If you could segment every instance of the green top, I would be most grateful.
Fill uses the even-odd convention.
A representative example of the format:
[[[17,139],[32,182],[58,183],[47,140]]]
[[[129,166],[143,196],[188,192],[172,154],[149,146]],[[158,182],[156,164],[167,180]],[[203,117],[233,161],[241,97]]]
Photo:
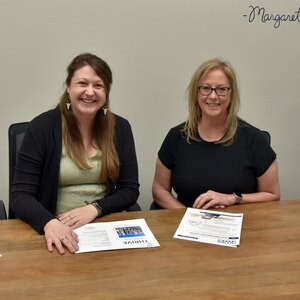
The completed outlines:
[[[64,144],[62,146],[62,152],[60,164],[59,181],[58,197],[56,213],[58,215],[69,210],[86,205],[85,201],[91,202],[97,199],[101,199],[107,194],[107,184],[103,182],[100,182],[100,176],[102,165],[101,155],[102,155],[100,150],[98,150],[95,156],[86,158],[93,169],[85,170],[80,169],[71,159],[66,152]]]

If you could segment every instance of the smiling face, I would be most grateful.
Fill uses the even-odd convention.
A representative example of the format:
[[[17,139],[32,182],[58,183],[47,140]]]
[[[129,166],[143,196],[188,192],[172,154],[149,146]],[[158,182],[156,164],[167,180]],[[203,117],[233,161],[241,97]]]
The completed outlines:
[[[202,113],[202,117],[206,117],[223,118],[226,120],[228,113],[228,108],[230,104],[231,100],[231,90],[229,90],[227,95],[223,96],[218,95],[215,90],[211,90],[213,91],[208,95],[203,95],[198,91],[197,97],[198,103],[201,109]],[[228,79],[224,72],[220,69],[214,69],[209,71],[207,75],[199,82],[199,86],[211,88],[215,89],[216,88],[220,88],[231,87]]]
[[[99,77],[91,66],[87,65],[82,67],[75,71],[73,76],[67,89],[71,103],[72,112],[77,119],[88,116],[92,118],[96,115],[97,111],[106,103],[106,88],[103,80]]]

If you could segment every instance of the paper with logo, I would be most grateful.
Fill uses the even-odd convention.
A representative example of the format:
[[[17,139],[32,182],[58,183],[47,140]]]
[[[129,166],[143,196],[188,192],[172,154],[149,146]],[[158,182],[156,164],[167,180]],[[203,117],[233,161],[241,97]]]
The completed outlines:
[[[199,242],[208,243],[225,246],[236,247],[240,245],[240,240],[243,217],[243,213],[230,213],[218,211],[202,210],[188,207],[185,213],[174,236],[174,238],[189,240]]]
[[[78,236],[79,242],[79,249],[76,253],[100,251],[121,249],[138,248],[156,247],[160,246],[158,242],[149,228],[145,220],[146,219],[136,219],[130,220],[109,222],[89,223],[74,230]]]

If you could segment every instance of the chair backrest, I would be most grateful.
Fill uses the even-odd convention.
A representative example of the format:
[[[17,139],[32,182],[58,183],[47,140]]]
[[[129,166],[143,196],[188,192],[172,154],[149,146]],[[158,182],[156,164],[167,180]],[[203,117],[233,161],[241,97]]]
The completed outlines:
[[[10,194],[13,179],[19,150],[23,140],[26,130],[28,126],[29,122],[20,122],[22,123],[17,123],[11,124],[8,130],[9,148],[9,192]],[[14,219],[16,215],[12,212],[10,208],[9,209],[9,219]]]
[[[270,145],[271,143],[271,136],[269,132],[267,131],[261,130],[261,132],[268,142]]]

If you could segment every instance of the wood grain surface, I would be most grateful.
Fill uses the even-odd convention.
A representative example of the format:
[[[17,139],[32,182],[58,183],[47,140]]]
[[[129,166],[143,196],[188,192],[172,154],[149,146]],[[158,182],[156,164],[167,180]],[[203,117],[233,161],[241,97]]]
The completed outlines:
[[[174,239],[174,234],[186,209],[118,213],[103,217],[96,221],[111,221],[144,218],[160,244],[159,248],[152,248],[108,251],[78,254],[66,254],[62,256],[56,252],[48,253],[43,236],[35,232],[31,227],[20,220],[0,221],[0,299],[131,299],[300,299],[300,200],[286,200],[280,202],[231,206],[223,210],[230,212],[243,212],[244,216],[241,238],[241,245],[237,248],[233,248],[182,240]]]

